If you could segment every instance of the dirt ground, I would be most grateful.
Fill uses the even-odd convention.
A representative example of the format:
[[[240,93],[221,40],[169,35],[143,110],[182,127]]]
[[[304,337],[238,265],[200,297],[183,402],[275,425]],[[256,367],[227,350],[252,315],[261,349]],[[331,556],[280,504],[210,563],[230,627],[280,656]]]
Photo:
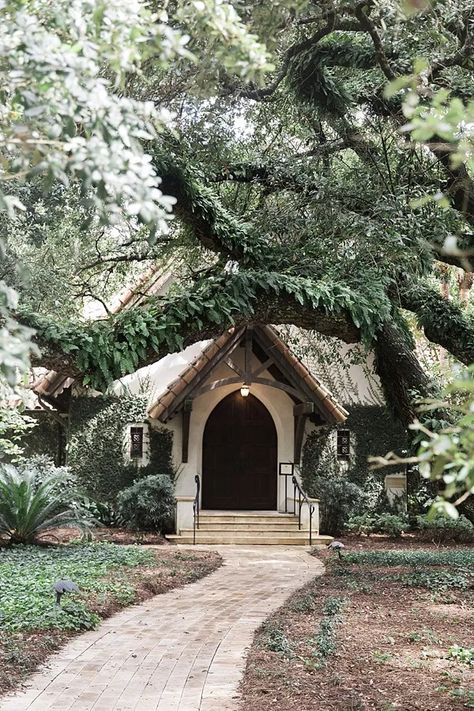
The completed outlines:
[[[474,647],[474,594],[472,589],[462,590],[441,584],[434,588],[406,586],[400,581],[383,579],[414,571],[405,567],[387,568],[368,565],[346,566],[326,550],[316,554],[328,564],[327,573],[296,593],[256,634],[250,653],[242,686],[242,711],[428,711],[450,711],[474,707],[474,668],[468,664],[448,658],[448,649],[454,644],[469,648]],[[345,539],[346,550],[441,550],[435,546],[412,539],[389,542],[380,537],[367,539]],[[343,599],[342,611],[334,630],[334,647],[323,660],[317,650],[332,643],[321,632],[327,601],[334,598]],[[459,551],[464,547],[451,547]]]
[[[131,545],[135,544],[144,545],[172,545],[161,534],[150,532],[135,532],[125,528],[96,527],[92,529],[92,540],[100,542],[110,542],[125,545]],[[82,532],[76,528],[63,527],[53,529],[43,534],[39,542],[45,545],[51,544],[53,545],[70,543],[81,538]]]

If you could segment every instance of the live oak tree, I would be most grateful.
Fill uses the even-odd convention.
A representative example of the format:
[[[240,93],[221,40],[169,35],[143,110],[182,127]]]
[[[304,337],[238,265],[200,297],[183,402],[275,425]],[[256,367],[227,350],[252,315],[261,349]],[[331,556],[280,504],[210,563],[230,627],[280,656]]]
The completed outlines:
[[[249,33],[231,4],[215,0],[173,3],[171,24],[166,2],[154,10],[142,0],[114,0],[105,3],[88,0],[59,1],[31,0],[25,3],[7,0],[0,4],[0,75],[1,79],[0,144],[2,163],[0,171],[0,211],[14,222],[17,212],[26,210],[20,188],[40,175],[45,193],[56,183],[67,185],[73,180],[75,190],[81,193],[88,216],[95,215],[102,224],[112,225],[126,220],[147,225],[150,235],[166,233],[173,200],[160,189],[160,177],[143,146],[144,142],[156,139],[161,131],[173,129],[173,118],[166,107],[151,99],[132,96],[126,87],[131,77],[145,77],[145,65],[160,73],[200,60],[200,48],[188,49],[189,31],[195,32],[194,41],[205,35],[215,54],[231,73],[242,79],[258,78],[268,66],[267,53],[256,37]],[[17,305],[17,294],[3,280],[0,284],[0,372],[3,383],[14,386],[18,372],[27,362],[31,331],[10,315]],[[9,230],[8,223],[4,228],[2,247]]]
[[[461,118],[470,115],[473,90],[472,1],[440,0],[428,3],[423,11],[407,14],[402,6],[387,0],[239,3],[238,32],[219,33],[219,23],[211,24],[209,2],[191,3],[198,15],[185,15],[185,4],[170,12],[168,28],[177,32],[191,22],[189,49],[201,59],[194,64],[178,50],[165,64],[148,56],[139,71],[126,72],[119,93],[127,102],[147,101],[175,113],[173,126],[134,142],[150,159],[149,170],[160,179],[160,194],[172,198],[174,219],[165,231],[159,226],[152,242],[144,228],[122,217],[112,231],[93,218],[77,239],[80,248],[69,272],[65,264],[62,279],[73,282],[80,297],[87,288],[98,297],[105,279],[160,260],[180,262],[180,278],[167,297],[146,299],[142,306],[91,324],[61,318],[60,308],[39,308],[30,294],[19,320],[34,329],[41,356],[35,361],[103,388],[109,381],[198,339],[216,335],[229,325],[257,320],[273,324],[289,323],[351,343],[362,341],[376,353],[376,367],[389,402],[405,425],[414,419],[417,399],[436,395],[439,386],[419,363],[410,322],[413,315],[427,339],[447,350],[462,365],[474,362],[474,327],[471,308],[440,293],[440,265],[471,270],[474,241],[474,193],[469,128]],[[10,242],[13,262],[20,249],[22,226],[16,216],[17,237]],[[91,180],[83,198],[101,199]],[[245,67],[256,66],[260,70],[255,78]],[[254,35],[266,40],[268,56]],[[105,55],[103,74],[107,77],[110,63]],[[56,199],[68,202],[68,188]],[[55,240],[50,227],[44,239]],[[69,127],[81,137],[77,123]]]

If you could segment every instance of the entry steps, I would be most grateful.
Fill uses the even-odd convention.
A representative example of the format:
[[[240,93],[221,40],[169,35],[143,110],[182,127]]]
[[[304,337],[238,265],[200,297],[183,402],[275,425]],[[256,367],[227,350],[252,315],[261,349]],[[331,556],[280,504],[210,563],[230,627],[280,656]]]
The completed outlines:
[[[245,511],[210,511],[202,510],[199,517],[199,527],[196,531],[196,544],[219,545],[292,545],[309,546],[309,530],[298,530],[298,517],[293,514],[285,514],[272,511],[268,512],[260,511],[253,512]],[[166,536],[169,540],[177,544],[193,544],[193,529],[181,529],[179,534]],[[333,540],[331,536],[321,536],[313,532],[312,545],[326,545]]]

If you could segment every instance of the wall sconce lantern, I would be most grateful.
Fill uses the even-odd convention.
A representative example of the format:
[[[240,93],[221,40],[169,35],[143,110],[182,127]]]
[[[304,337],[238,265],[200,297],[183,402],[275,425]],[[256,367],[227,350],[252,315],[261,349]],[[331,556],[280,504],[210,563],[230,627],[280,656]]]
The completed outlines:
[[[250,387],[249,385],[244,383],[240,389],[240,394],[241,392],[242,397],[246,397],[249,395],[250,391]]]

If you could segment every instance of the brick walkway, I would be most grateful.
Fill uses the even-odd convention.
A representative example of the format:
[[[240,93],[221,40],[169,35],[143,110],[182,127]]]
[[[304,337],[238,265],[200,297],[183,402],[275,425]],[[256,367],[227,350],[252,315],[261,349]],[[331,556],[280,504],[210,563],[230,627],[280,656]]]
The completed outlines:
[[[220,552],[225,561],[222,567],[201,581],[156,597],[115,615],[103,623],[97,631],[87,632],[70,642],[52,658],[46,668],[32,676],[25,691],[0,699],[0,711],[230,711],[238,708],[237,688],[245,665],[246,650],[251,643],[254,631],[271,612],[281,605],[291,592],[322,571],[322,564],[299,547],[260,546],[250,547],[211,547]]]

